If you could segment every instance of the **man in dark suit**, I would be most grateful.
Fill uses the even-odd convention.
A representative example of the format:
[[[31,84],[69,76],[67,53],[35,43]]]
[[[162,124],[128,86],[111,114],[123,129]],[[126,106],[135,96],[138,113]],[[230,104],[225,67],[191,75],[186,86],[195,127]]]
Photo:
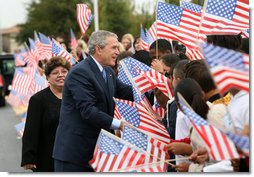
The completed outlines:
[[[55,159],[55,171],[60,172],[82,172],[93,171],[92,167],[89,165],[89,161],[92,159],[97,139],[102,128],[113,133],[118,129],[122,129],[124,123],[116,119],[113,119],[114,107],[113,97],[124,99],[133,100],[132,90],[131,87],[124,84],[116,78],[113,71],[110,67],[115,66],[115,61],[119,53],[118,45],[119,45],[117,36],[113,33],[106,31],[97,31],[92,34],[88,43],[89,52],[90,56],[72,68],[65,81],[63,93],[63,98],[61,108],[59,124],[57,130],[53,154],[53,158]]]

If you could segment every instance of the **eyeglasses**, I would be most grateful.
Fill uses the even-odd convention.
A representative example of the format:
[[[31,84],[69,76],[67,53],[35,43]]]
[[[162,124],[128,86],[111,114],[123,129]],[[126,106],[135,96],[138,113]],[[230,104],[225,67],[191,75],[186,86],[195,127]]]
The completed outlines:
[[[54,71],[49,74],[53,76],[66,75],[68,72],[68,70],[65,70],[61,71]]]

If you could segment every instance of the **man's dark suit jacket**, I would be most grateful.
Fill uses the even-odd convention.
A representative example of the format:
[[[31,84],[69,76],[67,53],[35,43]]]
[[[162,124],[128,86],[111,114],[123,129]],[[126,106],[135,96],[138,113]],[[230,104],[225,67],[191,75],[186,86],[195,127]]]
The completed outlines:
[[[116,78],[114,72],[110,67],[106,67],[107,77],[107,84],[106,84],[100,71],[94,60],[89,56],[87,59],[82,61],[71,69],[66,78],[63,93],[59,124],[57,130],[53,154],[53,158],[59,160],[68,162],[83,166],[84,165],[88,165],[88,162],[92,159],[97,139],[101,129],[113,132],[110,128],[113,120],[114,108],[114,104],[113,97],[129,100],[133,100],[132,90],[131,87],[124,84]]]

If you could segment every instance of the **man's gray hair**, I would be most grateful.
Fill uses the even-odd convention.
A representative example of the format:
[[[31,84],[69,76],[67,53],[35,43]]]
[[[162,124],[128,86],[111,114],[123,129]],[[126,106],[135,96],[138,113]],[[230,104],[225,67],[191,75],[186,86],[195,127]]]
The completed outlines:
[[[104,48],[106,44],[105,42],[108,37],[114,37],[118,39],[117,35],[111,32],[102,30],[98,30],[100,31],[93,32],[89,39],[88,44],[89,54],[94,54],[95,52],[96,45],[97,45],[101,48]]]

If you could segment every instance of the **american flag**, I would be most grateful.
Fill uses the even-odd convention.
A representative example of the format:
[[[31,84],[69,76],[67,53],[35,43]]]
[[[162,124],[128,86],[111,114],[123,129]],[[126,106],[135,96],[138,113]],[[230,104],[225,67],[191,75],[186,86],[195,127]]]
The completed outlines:
[[[33,39],[29,38],[30,48],[28,48],[27,53],[24,54],[24,60],[29,66],[34,67],[36,68],[37,66],[37,53],[35,49],[35,41],[34,43]]]
[[[149,31],[150,30],[145,29],[146,35],[146,39],[149,44],[152,44],[155,40],[151,35]]]
[[[159,169],[158,170],[158,166],[153,166],[156,168],[145,168],[146,172],[151,172],[163,170],[160,172],[166,172],[167,170],[167,162],[166,164],[165,161],[169,159],[169,156],[167,151],[166,144],[151,137],[139,130],[131,127],[127,125],[125,125],[123,130],[122,137],[123,140],[135,145],[137,147],[141,149],[146,152],[146,158],[144,164],[160,162],[160,161],[165,163],[160,163]]]
[[[135,104],[135,106],[132,106],[133,102],[129,101],[123,101],[119,99],[115,99],[116,106],[118,109],[120,113],[122,118],[127,121],[135,127],[136,127],[152,137],[161,141],[165,143],[169,143],[170,141],[170,137],[167,131],[163,125],[152,117],[147,111],[144,107],[139,104]]]
[[[201,138],[204,142],[209,151],[210,155],[212,159],[218,161],[230,159],[239,158],[239,155],[233,142],[221,131],[212,125],[209,124],[205,119],[201,117],[192,110],[185,105],[184,102],[186,102],[183,97],[179,94],[179,102],[181,109],[186,116],[190,119],[194,127]]]
[[[201,18],[201,14],[192,11],[178,6],[168,4],[166,3],[160,2],[158,3],[157,12],[157,33],[158,37],[163,38],[170,40],[174,40],[178,41],[183,44],[188,48],[192,49],[196,49],[197,47],[196,41],[198,40],[199,34],[198,36],[200,22]]]
[[[141,24],[140,33],[140,37],[142,49],[148,51],[149,49],[149,44],[147,42],[147,38],[143,28]]]
[[[170,84],[170,80],[166,77],[145,64],[134,59],[130,57],[129,57],[120,61],[120,65],[124,65],[127,69],[134,80],[141,93],[144,93],[156,87],[159,89],[166,95],[170,98],[172,97],[172,90]]]
[[[70,44],[72,49],[76,49],[76,48],[78,44],[77,40],[76,39],[75,35],[72,29],[70,29],[70,42],[71,40]]]
[[[36,32],[34,30],[34,39],[29,38],[30,48],[31,52],[32,50],[35,56],[35,61],[37,64],[40,59],[40,50],[39,52],[40,48],[40,43],[39,38]]]
[[[82,34],[82,36],[84,35],[89,26],[89,25],[91,22],[93,18],[93,14],[92,16],[91,11],[89,7],[85,4],[77,4],[77,20],[81,30]]]
[[[18,93],[25,94],[29,94],[29,89],[34,78],[34,73],[33,68],[30,68],[30,72],[29,70],[26,74],[25,69],[26,68],[15,68],[15,71],[14,76],[12,82],[12,90],[14,90],[18,92]],[[26,69],[29,69],[27,66]]]
[[[96,172],[111,172],[115,171],[129,167],[134,167],[138,165],[143,164],[145,159],[145,155],[144,153],[137,150],[136,148],[132,147],[125,142],[119,138],[105,131],[106,130],[101,130],[101,132],[98,138],[93,157],[91,161],[89,162]]]
[[[142,72],[136,71],[141,74],[140,75],[134,78],[135,81],[138,85],[142,93],[146,92],[156,87],[160,90],[170,99],[173,97],[173,91],[171,87],[171,83],[169,78],[158,72],[153,69],[150,70],[146,72],[140,71]]]
[[[202,53],[199,48],[196,49],[192,49],[186,48],[187,50],[186,49],[186,54],[189,58],[191,60],[197,60],[204,59],[204,57]]]
[[[200,30],[200,33],[207,35],[224,34],[238,34],[245,30],[249,29],[249,0],[207,0],[207,3],[205,3],[204,8],[203,17]]]
[[[157,22],[155,21],[148,30],[147,32],[149,35],[152,40],[153,38],[153,41],[157,40],[158,37],[156,32],[156,28]]]
[[[31,83],[31,85],[29,89],[30,89],[30,93],[34,94],[43,89],[47,87],[48,85],[48,84],[47,80],[43,77],[37,72],[36,72],[34,76],[34,78]]]
[[[72,64],[70,65],[74,65],[76,62],[76,61],[71,54],[67,51],[61,46],[53,39],[52,42],[52,50],[53,56],[60,56],[64,58]]]
[[[156,100],[155,102],[152,108],[153,108],[154,112],[156,112],[158,115],[159,116],[162,118],[164,118],[164,117],[166,113],[165,109],[162,107],[160,105]]]
[[[245,91],[249,92],[249,56],[243,53],[237,52],[236,51],[205,43],[201,44],[202,51],[206,61],[210,68],[210,70],[218,87],[221,91],[221,93],[225,93],[230,87],[236,87]]]
[[[41,50],[40,52],[41,45],[40,40],[36,31],[34,31],[34,37],[35,47],[37,54],[37,63],[39,59],[40,61],[41,57],[40,59],[41,55]]]
[[[250,146],[249,141],[249,137],[247,136],[238,135],[231,132],[226,132],[225,134],[234,142],[236,146],[242,150],[244,152],[249,154],[249,150]]]
[[[147,32],[149,34],[152,39],[156,40],[157,38],[160,39],[164,39],[171,40],[170,36],[168,37],[165,35],[171,35],[173,34],[168,34],[169,31],[167,32],[168,29],[167,28],[163,29],[164,27],[160,25],[158,25],[158,37],[156,31],[156,27],[157,23],[155,21],[151,26]],[[186,50],[186,54],[189,58],[191,60],[203,59],[203,57],[202,53],[199,49],[199,48],[195,47],[197,48],[192,48],[186,47],[187,51]],[[203,37],[203,41],[205,39],[204,35]],[[200,37],[202,36],[201,34]]]
[[[139,90],[135,85],[133,79],[131,77],[127,77],[130,75],[128,74],[127,74],[122,65],[119,65],[118,68],[118,79],[122,81],[124,83],[130,86],[132,86],[133,96],[135,102],[140,103],[142,101],[141,94]]]
[[[49,60],[52,56],[52,44],[50,39],[48,38],[50,37],[48,37],[43,34],[39,32],[39,36],[41,44],[40,47],[40,54],[42,59],[47,59]]]
[[[185,1],[186,0],[181,0],[180,2],[180,6],[184,8],[188,9],[197,13],[201,14],[202,10],[202,6],[189,2]]]
[[[14,53],[14,57],[15,65],[16,67],[23,66],[27,63],[24,61],[24,57],[23,57],[22,53]]]
[[[149,112],[155,119],[159,119],[160,120],[161,118],[153,109],[150,103],[146,97],[144,93],[156,87],[164,91],[166,95],[170,95],[166,92],[171,89],[170,88],[168,84],[168,78],[167,78],[159,73],[155,74],[153,69],[146,65],[130,57],[120,60],[118,78],[123,82],[128,85],[131,85],[133,90],[133,95],[135,102],[146,108],[147,112]],[[156,78],[154,79],[156,83],[156,85],[152,82],[150,81],[152,77]],[[139,73],[143,72],[144,76]],[[149,72],[147,73],[146,71],[151,71],[151,73]],[[163,77],[158,77],[161,76]]]
[[[144,32],[144,30],[141,24],[140,39],[141,39],[142,49],[148,51],[149,51],[150,44],[155,40],[151,37],[151,36],[147,30],[146,28]]]

